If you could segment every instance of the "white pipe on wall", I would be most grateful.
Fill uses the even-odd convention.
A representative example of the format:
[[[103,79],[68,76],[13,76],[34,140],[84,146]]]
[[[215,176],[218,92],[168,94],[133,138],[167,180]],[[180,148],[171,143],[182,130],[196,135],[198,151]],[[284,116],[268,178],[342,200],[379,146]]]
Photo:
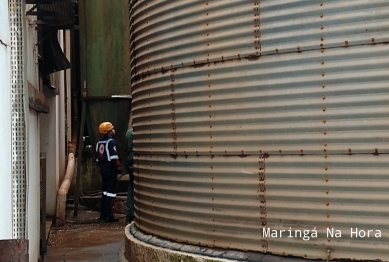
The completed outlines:
[[[70,153],[68,157],[68,163],[65,175],[62,183],[57,193],[57,204],[56,217],[55,222],[56,226],[63,226],[66,218],[66,199],[68,191],[71,185],[74,174],[75,164],[74,154]]]

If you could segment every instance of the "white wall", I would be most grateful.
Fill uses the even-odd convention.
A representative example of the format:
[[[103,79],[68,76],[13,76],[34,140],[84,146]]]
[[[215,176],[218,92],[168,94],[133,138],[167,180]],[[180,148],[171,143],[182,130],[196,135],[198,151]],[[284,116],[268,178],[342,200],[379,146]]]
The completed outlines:
[[[39,90],[39,76],[37,54],[38,49],[36,44],[37,42],[37,31],[35,25],[30,25],[34,21],[34,17],[29,16],[25,16],[25,25],[26,31],[24,35],[26,40],[26,61],[25,65],[26,69],[26,81],[36,89]],[[33,5],[27,5],[26,10],[30,9]]]
[[[44,92],[48,99],[50,112],[47,114],[40,114],[40,138],[41,136],[40,145],[41,153],[46,153],[46,172],[47,176],[46,183],[46,213],[53,217],[55,216],[56,206],[56,192],[59,187],[59,139],[58,132],[59,134],[58,121],[58,97],[45,87]]]
[[[2,130],[2,150],[0,150],[0,158],[2,162],[0,166],[1,181],[0,186],[0,199],[2,214],[0,217],[0,239],[13,239],[12,202],[12,161],[10,152],[12,148],[11,123],[11,95],[10,72],[10,51],[8,1],[0,1],[0,73],[1,85],[0,108],[0,118],[5,127]],[[27,178],[27,237],[29,240],[29,253],[30,261],[37,262],[39,255],[40,221],[40,150],[39,127],[39,119],[38,114],[35,110],[29,109],[26,113],[27,137],[27,156],[26,160]],[[27,19],[23,34],[25,38],[25,64],[26,66],[25,89],[28,90],[28,85],[31,85],[38,89],[38,70],[36,62],[36,52],[35,45],[37,41],[35,28],[29,27]],[[27,94],[25,99],[28,99]]]
[[[11,143],[11,97],[10,74],[10,51],[9,24],[8,1],[0,1],[0,62],[1,95],[0,98],[0,118],[5,127],[2,130],[2,150],[0,150],[0,157],[1,161],[0,170],[1,177],[0,190],[0,199],[2,214],[0,217],[0,239],[13,239],[12,206],[12,174]]]
[[[40,141],[41,152],[46,154],[46,166],[47,170],[46,189],[46,213],[51,216],[55,216],[56,208],[56,194],[66,170],[66,147],[67,149],[66,138],[65,105],[64,101],[66,93],[64,83],[64,71],[60,71],[52,74],[52,82],[56,89],[54,92],[45,88],[43,91],[48,99],[49,103],[49,113],[40,115],[40,125],[41,143]],[[63,47],[63,35],[62,31],[59,31],[58,37],[60,45]]]
[[[29,241],[29,260],[32,262],[37,262],[40,255],[40,145],[39,122],[39,116],[36,110],[28,108],[28,101],[26,101],[26,135],[27,139],[26,144],[26,148],[27,152],[26,157],[26,162],[27,206],[26,236]],[[25,99],[28,100],[28,94],[29,86],[39,91],[39,77],[38,72],[37,49],[36,43],[38,42],[36,28],[34,25],[30,25],[34,18],[29,16],[25,16],[24,31],[23,33],[25,46],[24,52],[25,85],[26,94]],[[25,8],[29,9],[33,6],[29,5]]]
[[[27,154],[27,181],[28,185],[27,200],[27,237],[29,240],[29,255],[30,261],[36,262],[38,260],[40,252],[40,181],[40,160],[39,137],[39,120],[37,110],[29,109],[27,125],[28,129],[27,138],[28,141],[27,146],[28,153]]]

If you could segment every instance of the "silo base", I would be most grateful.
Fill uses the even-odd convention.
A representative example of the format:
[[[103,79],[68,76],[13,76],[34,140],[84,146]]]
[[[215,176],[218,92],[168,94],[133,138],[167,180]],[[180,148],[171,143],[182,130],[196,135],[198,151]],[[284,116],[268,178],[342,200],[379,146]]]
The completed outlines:
[[[124,256],[127,261],[132,262],[231,262],[235,261],[256,262],[313,262],[313,260],[309,260],[297,258],[275,256],[268,254],[263,254],[255,252],[248,252],[202,247],[174,242],[143,233],[133,223],[125,227],[125,237]]]
[[[218,258],[208,257],[192,253],[182,251],[178,251],[167,248],[152,245],[140,240],[133,235],[131,231],[132,224],[126,226],[125,231],[125,239],[124,256],[128,261],[133,262],[232,262],[237,260],[224,259]],[[148,239],[152,238],[152,236],[146,236]],[[177,245],[184,246],[181,244],[177,244]]]

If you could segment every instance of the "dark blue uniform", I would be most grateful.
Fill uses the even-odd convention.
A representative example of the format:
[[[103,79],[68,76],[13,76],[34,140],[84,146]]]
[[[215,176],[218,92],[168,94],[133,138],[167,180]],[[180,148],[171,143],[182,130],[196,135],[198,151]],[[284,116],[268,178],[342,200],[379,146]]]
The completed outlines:
[[[122,174],[121,167],[119,157],[117,151],[117,146],[116,142],[113,138],[108,136],[103,136],[105,137],[96,144],[96,161],[100,167],[100,171],[102,178],[102,201],[101,214],[100,219],[104,220],[108,220],[113,217],[112,212],[112,207],[113,201],[116,196],[117,184],[117,174]]]

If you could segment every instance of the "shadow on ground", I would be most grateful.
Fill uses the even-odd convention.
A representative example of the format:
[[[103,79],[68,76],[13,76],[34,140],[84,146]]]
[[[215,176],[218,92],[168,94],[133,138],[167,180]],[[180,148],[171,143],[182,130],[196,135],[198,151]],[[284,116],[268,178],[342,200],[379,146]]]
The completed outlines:
[[[126,225],[124,215],[116,214],[120,219],[118,223],[99,223],[99,212],[87,210],[85,208],[81,208],[76,219],[71,211],[68,212],[66,222],[63,227],[56,227],[52,224],[48,237],[48,241],[47,252],[44,258],[43,262],[87,262],[91,261],[117,262],[119,250],[124,246],[124,229]]]

